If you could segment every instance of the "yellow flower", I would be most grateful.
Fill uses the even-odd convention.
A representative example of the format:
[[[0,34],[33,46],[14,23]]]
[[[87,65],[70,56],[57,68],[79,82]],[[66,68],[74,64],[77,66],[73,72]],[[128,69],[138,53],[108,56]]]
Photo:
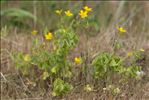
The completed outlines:
[[[28,62],[32,59],[31,58],[29,54],[25,54],[27,55],[24,55],[23,60],[24,58],[24,61]]]
[[[122,27],[118,27],[118,31],[122,33],[126,33],[127,31]]]
[[[79,57],[75,57],[75,59],[74,59],[76,64],[80,64],[81,62],[81,58]]]
[[[88,83],[84,88],[85,91],[89,92],[93,90],[92,88]]]
[[[127,55],[129,57],[131,57],[133,54],[133,52],[128,52]]]
[[[81,18],[84,18],[88,16],[88,12],[86,11],[80,10],[79,14]]]
[[[69,17],[74,15],[73,14],[70,10],[66,10],[68,11],[65,11],[65,15]]]
[[[55,13],[61,15],[62,11],[63,10],[56,10]]]
[[[52,33],[50,32],[47,34],[45,34],[45,39],[47,40],[51,40],[53,37]]]
[[[88,12],[92,11],[92,8],[87,7],[89,6],[84,6],[84,10]]]
[[[32,35],[36,35],[37,34],[37,30],[33,30],[31,33]]]
[[[141,48],[140,51],[142,52],[146,51],[145,50]]]

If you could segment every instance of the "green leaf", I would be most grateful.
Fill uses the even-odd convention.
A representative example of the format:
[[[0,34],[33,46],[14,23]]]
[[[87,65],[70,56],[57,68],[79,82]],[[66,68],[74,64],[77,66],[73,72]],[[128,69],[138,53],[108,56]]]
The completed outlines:
[[[118,65],[114,59],[112,59],[111,63],[110,61],[110,66],[117,66]]]
[[[23,18],[27,17],[25,18],[30,18],[36,20],[37,19],[36,16],[35,16],[31,13],[28,11],[22,10],[24,9],[13,8],[9,8],[1,11],[1,16],[14,17]]]
[[[58,69],[57,70],[57,66],[56,66],[52,68],[51,71],[52,73],[56,74]]]
[[[64,81],[59,78],[57,78],[54,82],[53,89],[53,93],[55,93],[55,97],[56,96],[62,95],[68,92],[73,89],[72,85],[69,84],[64,82]]]
[[[49,73],[45,71],[43,74],[43,80],[45,80],[49,77]]]

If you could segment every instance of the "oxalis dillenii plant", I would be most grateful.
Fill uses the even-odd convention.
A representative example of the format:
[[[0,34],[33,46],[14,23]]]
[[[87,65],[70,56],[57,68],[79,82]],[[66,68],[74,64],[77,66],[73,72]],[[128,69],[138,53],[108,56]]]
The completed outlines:
[[[23,74],[24,75],[32,74],[32,70],[36,73],[38,69],[41,73],[34,74],[33,77],[36,78],[46,81],[52,80],[51,85],[52,83],[52,88],[53,90],[51,94],[54,96],[61,96],[69,92],[73,89],[73,86],[67,81],[75,75],[72,70],[73,67],[77,64],[84,65],[85,63],[82,59],[81,57],[75,57],[74,60],[70,59],[69,55],[70,53],[76,46],[78,44],[79,38],[76,33],[78,27],[79,30],[81,26],[82,27],[85,28],[88,23],[88,14],[93,10],[87,6],[86,6],[81,10],[80,10],[76,16],[71,10],[56,10],[55,13],[57,14],[60,21],[57,25],[57,29],[53,32],[49,32],[49,31],[46,27],[43,31],[42,37],[44,38],[42,42],[37,36],[38,32],[37,30],[34,30],[30,33],[33,35],[33,39],[31,48],[29,53],[23,53],[21,52],[17,53],[13,53],[13,54],[12,58],[16,65],[16,68],[20,70]],[[116,74],[121,76],[126,79],[127,78],[133,78],[141,75],[142,74],[141,69],[141,67],[134,64],[133,64],[129,66],[125,66],[125,59],[127,59],[127,57],[122,57],[118,56],[114,53],[103,52],[97,56],[92,60],[91,66],[93,66],[93,71],[91,75],[93,74],[94,79],[104,79],[107,84],[111,81],[111,79],[112,75],[116,73]],[[92,85],[88,84],[87,84],[84,89],[84,90],[88,92],[93,91],[93,89]],[[119,31],[124,34],[126,30],[120,27],[121,28],[118,28]],[[115,88],[112,90],[115,91],[119,93],[119,87],[114,90]],[[140,53],[135,53],[136,57],[140,57]],[[121,48],[120,44],[115,43],[117,44],[117,49]],[[130,52],[129,56],[132,54]],[[91,64],[88,61],[89,65]],[[143,51],[142,49],[141,52]]]
[[[56,78],[56,80],[54,82],[53,86],[53,90],[52,95],[55,96],[59,96],[64,94],[73,89],[72,85],[70,85],[70,84],[65,82],[61,79],[60,78]]]
[[[109,72],[118,72],[121,66],[122,66],[122,62],[121,58],[112,54],[104,52],[105,53],[102,53],[98,56],[92,61],[92,65],[94,66],[94,77],[97,78],[103,78],[105,75],[106,77]]]
[[[73,89],[73,86],[65,81],[67,79],[71,78],[72,76],[72,68],[74,64],[72,63],[80,64],[82,61],[81,57],[75,57],[73,62],[68,57],[72,49],[74,49],[77,44],[79,40],[77,35],[75,31],[76,31],[76,27],[79,27],[79,23],[83,20],[87,21],[88,20],[84,18],[87,18],[88,14],[91,10],[92,9],[87,6],[86,6],[83,8],[84,9],[79,11],[78,15],[76,15],[76,19],[78,19],[79,20],[74,20],[73,18],[74,14],[69,10],[64,11],[60,10],[56,10],[56,15],[57,13],[60,20],[58,25],[58,29],[54,31],[54,33],[49,32],[46,28],[43,32],[44,41],[42,41],[35,35],[39,34],[37,30],[34,30],[31,32],[33,36],[33,40],[31,50],[30,48],[30,53],[26,54],[22,53],[23,52],[18,53],[14,53],[12,58],[16,65],[16,69],[17,68],[25,75],[31,73],[31,69],[34,67],[38,68],[42,73],[40,76],[40,77],[42,80],[46,80],[51,77],[54,82],[52,83],[53,87],[53,90],[52,95],[55,96],[59,96],[64,94],[68,92]],[[64,23],[66,22],[68,21],[68,19],[70,23],[68,24]],[[74,28],[75,25],[75,30]]]
[[[100,54],[92,61],[92,64],[94,68],[94,77],[97,78],[101,78],[101,79],[105,77],[111,76],[112,73],[117,73],[123,75],[125,77],[137,77],[137,71],[139,71],[142,69],[140,68],[142,67],[133,65],[131,66],[124,66],[124,62],[125,58],[120,58],[122,57],[117,56],[114,54],[109,53],[105,52]]]
[[[114,51],[112,53],[106,52],[101,53],[93,59],[92,63],[93,69],[94,67],[93,74],[94,78],[96,79],[105,80],[103,81],[107,84],[104,84],[106,88],[107,85],[112,83],[112,80],[111,80],[114,76],[114,75],[118,77],[122,78],[116,81],[122,82],[126,82],[130,79],[140,79],[144,74],[143,70],[142,72],[142,67],[136,64],[137,59],[140,59],[142,54],[144,51],[143,49],[132,51],[134,52],[129,52],[123,57],[118,56],[115,51],[116,49],[118,50],[122,48],[122,46],[119,41],[116,41],[114,44]],[[124,28],[120,27],[121,28],[118,28],[119,33],[121,33],[120,36],[123,32],[123,36],[127,31]],[[132,57],[132,60],[129,61],[129,65],[127,59],[129,60],[130,57]]]

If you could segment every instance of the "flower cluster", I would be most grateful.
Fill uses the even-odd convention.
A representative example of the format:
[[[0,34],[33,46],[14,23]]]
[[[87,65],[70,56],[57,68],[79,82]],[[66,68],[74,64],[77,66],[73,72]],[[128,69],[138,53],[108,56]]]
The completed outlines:
[[[126,29],[125,29],[122,27],[117,27],[117,30],[121,33],[126,33],[127,32]]]
[[[32,35],[36,35],[37,34],[37,30],[33,30],[31,33]]]
[[[63,16],[60,15],[64,15],[64,19],[62,18],[60,20],[60,25],[58,29],[54,29],[54,34],[50,32],[45,29],[43,35],[44,40],[41,44],[40,42],[42,42],[35,37],[36,39],[32,42],[34,43],[32,48],[31,49],[30,55],[21,53],[16,56],[16,66],[24,71],[23,73],[30,72],[31,72],[29,68],[33,65],[35,65],[41,69],[42,75],[43,76],[39,76],[44,80],[50,80],[47,78],[52,78],[52,86],[53,90],[52,95],[55,96],[59,96],[64,94],[72,90],[73,86],[65,81],[69,78],[74,77],[72,76],[76,74],[79,76],[82,74],[84,78],[88,79],[88,75],[93,75],[95,79],[110,79],[113,73],[115,73],[119,74],[126,79],[128,77],[134,77],[139,79],[145,75],[145,72],[141,70],[141,67],[132,64],[132,66],[125,66],[125,59],[126,58],[129,58],[138,57],[136,60],[141,58],[142,54],[146,51],[144,49],[140,49],[136,51],[130,51],[127,53],[125,58],[123,58],[122,58],[114,53],[102,52],[104,53],[99,54],[94,58],[93,59],[86,62],[84,58],[87,56],[83,55],[83,57],[79,56],[75,56],[72,60],[73,61],[70,60],[71,56],[69,58],[69,52],[70,54],[71,50],[75,48],[79,40],[79,39],[76,33],[76,26],[78,27],[80,23],[73,23],[73,22],[77,21],[73,19],[71,24],[65,24],[67,20],[65,22],[65,18],[73,18],[74,14],[71,10],[66,10],[64,11],[61,9],[55,11],[55,13],[61,17]],[[88,17],[89,11],[90,13],[93,9],[87,6],[84,6],[83,9],[79,10],[78,14],[76,19],[82,20],[84,26],[89,25],[90,25]],[[113,85],[109,85],[105,84],[107,85],[103,88],[103,92],[106,92],[111,93],[115,95],[119,94],[123,91],[118,87]],[[89,92],[93,92],[95,87],[92,85],[86,84],[84,87],[84,91]],[[117,31],[120,33],[125,33],[128,31],[122,27],[117,27]],[[73,74],[73,66],[81,66],[79,73],[75,73],[75,71]],[[122,48],[121,47],[121,42],[116,41],[115,44],[116,49]],[[48,46],[47,42],[51,41],[52,39],[52,45],[49,45],[49,47],[52,46],[52,49],[47,49],[46,46]],[[37,30],[33,30],[30,34],[35,35],[39,32]],[[91,72],[90,70],[89,66],[92,66]],[[34,44],[39,44],[39,46],[37,45],[34,46]],[[70,23],[70,20],[68,20],[69,22]],[[86,19],[84,20],[81,19]],[[69,25],[70,27],[67,26]]]
[[[63,10],[56,10],[55,13],[58,13],[56,14],[61,15],[62,11]]]
[[[89,15],[87,14],[92,11],[92,8],[88,7],[89,6],[84,6],[82,10],[79,11],[79,15],[81,18],[85,18]],[[70,17],[74,15],[70,10],[66,10],[65,12],[64,10],[64,14],[68,17]],[[60,9],[61,10],[56,10],[55,13],[59,15],[63,14],[62,13],[62,10]]]
[[[76,64],[80,64],[82,60],[81,57],[75,57],[75,59],[74,59]]]
[[[65,15],[69,17],[73,16],[73,14],[70,10],[66,10],[68,11],[65,11]]]
[[[82,9],[84,10],[80,10],[79,14],[81,18],[85,18],[89,15],[87,14],[92,11],[92,8],[90,8],[87,6],[86,6]]]
[[[47,40],[51,40],[53,37],[52,33],[50,32],[47,34],[45,34],[45,39]]]

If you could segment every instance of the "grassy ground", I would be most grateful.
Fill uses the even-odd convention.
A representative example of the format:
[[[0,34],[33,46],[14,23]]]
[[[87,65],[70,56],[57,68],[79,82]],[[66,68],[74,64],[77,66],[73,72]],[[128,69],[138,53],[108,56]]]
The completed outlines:
[[[142,79],[139,80],[129,79],[127,83],[119,83],[118,81],[121,77],[117,76],[112,78],[112,84],[116,85],[121,89],[120,93],[116,95],[112,95],[109,91],[103,91],[104,84],[104,80],[98,80],[88,79],[80,73],[70,80],[69,81],[75,88],[69,93],[65,95],[57,97],[53,97],[51,94],[52,89],[51,80],[46,80],[44,81],[37,77],[36,79],[30,76],[23,76],[21,72],[15,68],[14,64],[10,58],[10,53],[15,51],[20,52],[24,52],[26,53],[30,51],[31,45],[32,36],[29,31],[31,29],[25,31],[25,29],[21,29],[10,26],[7,30],[3,22],[1,25],[1,99],[4,100],[17,100],[15,99],[22,100],[148,100],[149,98],[149,31],[148,27],[149,23],[149,2],[127,2],[128,4],[127,6],[123,6],[123,4],[115,1],[107,3],[103,2],[104,7],[100,6],[101,12],[98,17],[101,18],[101,22],[100,31],[94,32],[92,33],[96,35],[85,34],[85,33],[81,31],[78,32],[79,38],[79,42],[76,48],[70,54],[71,59],[76,56],[80,56],[85,57],[85,62],[89,63],[95,55],[103,51],[113,52],[113,39],[115,38],[124,43],[123,49],[116,51],[119,55],[123,56],[129,52],[133,49],[138,49],[143,48],[145,51],[143,55],[145,57],[136,63],[139,65],[143,66],[143,70],[145,74]],[[128,33],[121,38],[115,35],[115,23],[123,23],[127,28]],[[86,83],[93,84],[94,90],[90,92],[85,92],[83,89]],[[106,25],[106,19],[103,18],[110,13],[113,13],[112,18],[108,25]],[[95,6],[95,2],[91,2],[89,1],[84,3],[90,5],[93,7]],[[78,72],[82,69],[80,67],[75,67],[74,71]],[[11,2],[7,2],[8,5],[2,5],[3,9],[8,7]],[[20,2],[17,3],[12,6],[20,6]],[[36,69],[35,69],[40,78],[40,72]],[[37,37],[42,37],[42,35],[38,33]],[[45,21],[50,27],[52,22],[49,23]],[[91,33],[94,29],[87,30]],[[96,7],[96,12],[98,13],[99,9]],[[40,25],[35,25],[35,27],[40,27]],[[44,17],[47,21],[48,16]],[[41,2],[45,5],[46,5],[46,2]],[[129,64],[130,58],[126,64]],[[120,18],[122,20],[116,20]],[[33,22],[31,26],[34,26]],[[53,28],[53,26],[51,30],[55,30]],[[68,7],[72,4],[70,3]],[[42,16],[40,14],[37,16]],[[23,6],[26,7],[26,5]]]
[[[138,81],[130,80],[127,84],[119,85],[121,88],[123,92],[119,95],[113,97],[108,93],[104,93],[99,87],[99,90],[95,88],[95,91],[88,93],[84,92],[83,89],[83,85],[85,81],[82,77],[81,80],[78,76],[74,83],[75,82],[75,89],[70,93],[62,97],[57,97],[59,98],[52,97],[50,92],[51,90],[51,86],[48,82],[42,83],[44,82],[36,82],[36,84],[34,87],[34,83],[30,83],[33,79],[30,77],[25,77],[20,74],[15,68],[9,57],[9,56],[8,52],[15,51],[22,51],[26,52],[29,50],[30,44],[30,35],[25,35],[20,34],[15,36],[10,36],[6,38],[1,38],[2,47],[1,56],[1,96],[2,100],[11,99],[38,99],[57,99],[65,99],[72,100],[70,99],[77,100],[81,99],[84,100],[90,100],[95,99],[99,100],[106,99],[120,99],[125,100],[129,99],[136,100],[147,100],[149,97],[149,75],[148,77],[149,70],[147,66],[148,63],[147,58],[144,64],[146,74],[144,78]],[[90,40],[89,41],[89,46],[95,48],[99,49],[97,48],[103,48],[99,50],[102,50],[110,51],[110,46],[106,47],[98,45],[91,45],[97,37]],[[77,52],[80,51],[80,53],[89,47],[82,47],[84,42],[85,41],[79,41],[81,42],[76,50]],[[75,55],[79,55],[74,51],[74,52],[72,56]],[[82,35],[81,40],[85,40],[85,36],[84,38]],[[117,84],[116,79],[114,79],[116,85]],[[46,84],[47,88],[42,84]],[[146,51],[146,55],[148,54]],[[75,69],[78,70],[80,69]]]

